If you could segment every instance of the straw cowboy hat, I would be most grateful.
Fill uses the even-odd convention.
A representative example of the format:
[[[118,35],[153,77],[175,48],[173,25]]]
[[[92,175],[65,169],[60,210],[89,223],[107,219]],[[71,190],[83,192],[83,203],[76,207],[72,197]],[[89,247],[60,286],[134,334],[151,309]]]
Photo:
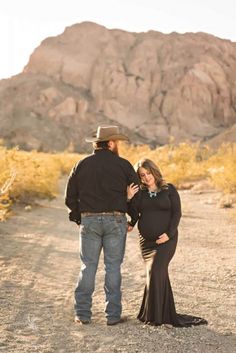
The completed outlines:
[[[97,128],[97,132],[91,137],[85,139],[86,142],[98,142],[114,140],[114,141],[119,140],[128,140],[130,139],[126,136],[120,133],[119,130],[118,126],[100,126]]]

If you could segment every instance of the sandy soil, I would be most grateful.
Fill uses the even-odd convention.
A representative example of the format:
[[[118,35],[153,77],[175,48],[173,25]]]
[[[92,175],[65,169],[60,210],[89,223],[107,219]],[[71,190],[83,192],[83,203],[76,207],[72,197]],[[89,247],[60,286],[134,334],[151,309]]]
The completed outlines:
[[[62,194],[59,198],[51,202],[41,202],[41,206],[33,207],[30,212],[19,208],[15,210],[15,216],[4,223],[0,223],[0,241],[1,286],[0,299],[1,304],[0,337],[0,352],[9,353],[31,352],[50,353],[83,353],[90,352],[119,353],[131,352],[148,353],[152,352],[195,353],[232,353],[236,351],[235,288],[236,274],[235,270],[236,218],[232,216],[232,211],[218,208],[216,202],[219,195],[215,192],[197,193],[186,191],[181,193],[183,208],[183,217],[181,221],[179,242],[176,254],[170,266],[170,275],[178,312],[199,315],[209,320],[209,325],[192,328],[171,328],[146,326],[135,319],[141,300],[145,279],[144,267],[140,255],[136,230],[128,235],[125,260],[123,266],[123,314],[128,316],[128,322],[114,327],[107,327],[104,312],[104,297],[103,284],[104,274],[102,256],[97,275],[96,290],[93,302],[93,319],[91,325],[81,326],[73,323],[73,293],[80,267],[78,255],[78,230],[75,224],[68,222]]]

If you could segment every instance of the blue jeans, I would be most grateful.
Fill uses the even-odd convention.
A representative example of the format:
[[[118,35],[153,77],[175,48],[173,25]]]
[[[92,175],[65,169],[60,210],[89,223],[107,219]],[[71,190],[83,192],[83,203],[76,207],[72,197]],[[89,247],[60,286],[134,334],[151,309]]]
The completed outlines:
[[[95,277],[98,265],[100,255],[102,248],[104,253],[105,283],[104,287],[106,299],[105,313],[108,320],[115,320],[120,319],[122,309],[121,300],[121,273],[120,268],[124,257],[127,227],[127,221],[125,215],[112,216],[114,215],[90,216],[82,217],[80,228],[80,250],[81,268],[79,278],[75,292],[75,310],[78,317],[83,320],[89,320],[91,317],[92,296],[95,286]]]

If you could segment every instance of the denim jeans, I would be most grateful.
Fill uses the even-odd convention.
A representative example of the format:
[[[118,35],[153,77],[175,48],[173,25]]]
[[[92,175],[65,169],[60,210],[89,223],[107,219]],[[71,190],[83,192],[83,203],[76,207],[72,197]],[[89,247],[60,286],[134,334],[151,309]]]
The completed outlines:
[[[121,266],[124,257],[127,227],[127,221],[125,215],[112,215],[92,216],[90,215],[82,217],[80,228],[80,252],[81,266],[79,278],[75,292],[75,311],[79,318],[83,320],[87,320],[91,318],[92,296],[95,286],[95,277],[98,265],[100,255],[102,248],[104,255],[105,279],[105,283],[104,287],[106,299],[105,311],[107,320],[116,320],[120,318],[122,309],[121,300]]]

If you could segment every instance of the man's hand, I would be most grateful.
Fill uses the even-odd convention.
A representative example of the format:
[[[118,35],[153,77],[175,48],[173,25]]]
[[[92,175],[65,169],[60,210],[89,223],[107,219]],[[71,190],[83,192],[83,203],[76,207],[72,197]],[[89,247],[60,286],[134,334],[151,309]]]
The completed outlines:
[[[163,233],[163,234],[159,236],[159,237],[156,241],[157,244],[159,245],[164,243],[168,241],[169,239],[168,235],[165,233]]]

